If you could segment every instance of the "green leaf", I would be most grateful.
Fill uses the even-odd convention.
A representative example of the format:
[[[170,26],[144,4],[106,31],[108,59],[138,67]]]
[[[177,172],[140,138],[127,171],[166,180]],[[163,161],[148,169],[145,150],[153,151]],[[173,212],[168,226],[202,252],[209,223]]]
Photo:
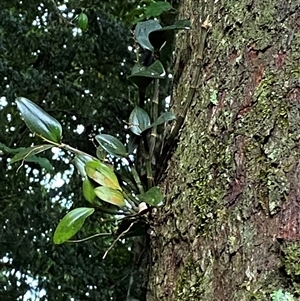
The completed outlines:
[[[125,14],[124,19],[124,20],[133,25],[140,21],[144,19],[144,12],[146,8],[144,7],[136,7]]]
[[[31,101],[23,97],[18,97],[16,101],[18,109],[19,109],[24,120],[27,126],[32,132],[37,134],[48,140],[53,142],[60,143],[62,135],[62,128],[60,123],[34,103]]]
[[[153,206],[157,206],[162,205],[162,202],[164,197],[160,189],[156,186],[155,186],[151,188],[146,192],[137,196],[140,201],[143,202],[147,203],[149,205]]]
[[[160,1],[152,3],[150,3],[152,4],[148,7],[146,9],[144,13],[145,13],[146,18],[155,17],[160,16],[163,12],[168,11],[171,7],[170,3],[169,2],[165,2]]]
[[[19,148],[13,149],[2,143],[0,143],[0,150],[7,153],[14,154],[15,154],[23,150],[25,149],[23,147]]]
[[[97,197],[94,190],[95,188],[95,187],[91,181],[90,181],[88,177],[87,176],[83,182],[83,195],[87,201],[91,203],[92,204],[94,203]]]
[[[141,91],[146,91],[146,89],[153,80],[153,78],[146,76],[145,75],[144,71],[148,68],[139,64],[135,64],[132,69],[131,75],[127,77],[129,78],[128,79],[132,81],[140,90]]]
[[[100,187],[95,188],[95,192],[97,196],[98,197],[102,200],[111,204],[121,207],[125,206],[125,201],[124,197],[120,191],[109,187],[100,186]]]
[[[12,158],[10,163],[12,164],[18,161],[22,160],[26,160],[30,157],[47,150],[53,147],[53,145],[49,144],[43,144],[45,145],[40,145],[34,146],[27,148],[23,149]]]
[[[145,91],[147,87],[152,81],[154,79],[164,79],[166,75],[166,73],[162,64],[159,60],[156,60],[153,64],[147,67],[137,64],[133,67],[131,74],[128,78],[129,79],[137,86],[138,86],[141,91]]]
[[[87,217],[94,213],[95,209],[91,208],[84,207],[80,207],[75,209],[71,211],[61,220],[56,229],[53,238],[53,240],[55,244],[60,244],[67,241],[68,240],[76,234],[82,227]]]
[[[156,60],[153,64],[148,67],[143,66],[139,64],[137,64],[133,67],[131,75],[128,78],[142,90],[145,90],[148,85],[150,84],[153,79],[164,79],[166,75],[166,73],[162,64],[159,60]]]
[[[98,148],[97,146],[96,153],[97,158],[101,160],[102,161],[104,161],[107,155],[107,153],[103,148],[99,146]]]
[[[121,157],[122,158],[127,157],[128,153],[127,155],[126,147],[116,138],[110,135],[104,134],[100,134],[95,137],[98,142],[102,148],[110,154],[117,157]]]
[[[170,31],[184,29],[190,29],[190,20],[179,20],[172,25],[168,26],[162,28],[162,27],[157,21],[153,20],[149,20],[147,21],[138,23],[136,26],[135,33],[136,39],[143,49],[147,49],[153,52],[156,50],[160,50],[161,48],[168,39],[168,36],[172,34]],[[159,2],[162,3],[167,3],[165,4],[153,4],[154,6],[157,5],[157,9],[166,9],[170,5],[166,2]],[[150,4],[149,8],[152,6]]]
[[[141,133],[149,127],[151,123],[150,120],[150,118],[146,111],[139,107],[136,107],[131,113],[129,117],[129,122],[131,126],[130,130],[135,134],[137,135],[141,135]]]
[[[121,188],[118,182],[118,180],[112,168],[108,167],[106,164],[102,163],[99,161],[92,160],[92,161],[87,162],[85,166],[85,170],[89,178],[93,180],[97,183],[101,185],[115,189],[121,190]]]
[[[96,159],[87,154],[79,154],[81,155],[76,155],[73,162],[76,167],[81,175],[81,176],[86,177],[85,164],[89,161],[95,160]]]
[[[184,20],[177,20],[173,25],[167,26],[156,30],[154,31],[158,32],[173,30],[177,30],[186,29],[186,30],[190,29],[191,24],[190,20],[186,19],[182,19]]]
[[[149,35],[151,32],[159,29],[163,27],[157,21],[153,20],[149,20],[147,21],[138,23],[136,26],[135,31],[135,36],[137,41],[141,46],[142,48],[147,49],[153,52],[154,51],[154,47],[152,45],[149,40]]]
[[[176,119],[176,118],[175,114],[174,114],[170,112],[166,112],[164,113],[158,117],[158,119],[148,127],[151,128],[167,122],[172,120]]]
[[[173,36],[173,31],[176,30],[185,29],[189,29],[190,27],[190,21],[188,20],[179,20],[172,25],[168,26],[155,30],[151,31],[149,34],[148,39],[153,48],[157,50],[160,50],[167,40]]]
[[[88,18],[86,14],[82,12],[78,17],[78,24],[80,28],[80,29],[85,30],[87,29],[88,25]]]
[[[54,171],[54,167],[53,166],[47,158],[45,158],[34,156],[30,156],[25,159],[23,159],[27,162],[32,162],[40,165],[40,167],[45,169],[46,170],[51,173],[52,172]]]

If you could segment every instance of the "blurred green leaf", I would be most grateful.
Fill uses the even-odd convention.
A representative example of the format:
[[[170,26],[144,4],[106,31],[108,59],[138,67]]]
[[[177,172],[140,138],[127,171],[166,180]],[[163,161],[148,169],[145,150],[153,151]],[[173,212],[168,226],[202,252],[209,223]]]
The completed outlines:
[[[89,178],[93,180],[97,183],[101,185],[115,189],[121,190],[118,180],[112,168],[111,168],[105,164],[99,161],[91,160],[93,161],[88,161],[85,166],[85,170]]]
[[[18,97],[16,101],[18,107],[25,122],[27,126],[32,132],[37,134],[53,142],[60,143],[62,135],[62,128],[59,122],[43,110],[33,102],[23,97]]]
[[[84,196],[86,200],[92,204],[94,203],[97,197],[94,190],[95,188],[95,187],[91,181],[90,181],[88,177],[86,177],[83,182],[83,196]]]
[[[107,155],[107,153],[103,148],[99,146],[98,148],[97,146],[96,153],[97,158],[101,160],[102,161],[104,161]]]
[[[140,76],[141,77],[146,77],[154,79],[161,79],[165,78],[166,74],[165,70],[162,64],[159,60],[156,60],[153,64],[148,67],[142,66],[138,64],[137,64],[133,67],[131,75],[129,77],[132,81],[132,77]]]
[[[40,145],[34,146],[27,148],[23,149],[12,158],[10,163],[12,164],[16,162],[21,160],[25,160],[29,158],[30,157],[47,150],[53,147],[53,145],[49,144],[43,144],[45,145]]]
[[[125,206],[125,202],[124,197],[120,191],[109,187],[100,186],[100,187],[95,188],[95,192],[98,197],[102,200],[111,204],[121,207]]]
[[[155,126],[157,126],[172,120],[176,119],[176,118],[175,114],[174,114],[170,112],[166,112],[164,113],[158,117],[158,119],[148,127],[151,128]]]
[[[76,234],[82,227],[87,217],[94,213],[95,209],[91,208],[84,207],[80,207],[75,209],[71,211],[61,220],[56,229],[53,238],[54,243],[56,244],[60,244],[67,241],[68,240]]]
[[[34,156],[30,156],[25,159],[23,159],[27,162],[32,162],[37,164],[41,166],[40,167],[45,169],[46,171],[50,172],[50,173],[54,171],[54,167],[53,166],[47,158],[45,158]]]
[[[15,154],[25,149],[23,147],[19,148],[13,149],[2,143],[0,143],[0,150],[2,150],[4,152],[12,154]]]
[[[190,29],[191,24],[190,20],[186,19],[182,19],[184,20],[178,20],[172,25],[168,26],[155,30],[155,32],[160,32],[172,30]],[[149,34],[152,35],[152,32]]]
[[[154,79],[164,79],[166,75],[166,73],[162,64],[159,60],[156,60],[153,64],[148,67],[143,66],[139,64],[137,64],[133,67],[131,75],[127,78],[129,79],[137,86],[138,86],[141,91],[145,91],[147,87],[152,81]]]
[[[188,29],[190,28],[190,21],[188,20],[179,20],[172,25],[161,28],[150,32],[148,38],[149,41],[155,50],[160,50],[165,43],[168,39],[169,37],[173,35],[173,31],[175,30]]]
[[[152,82],[153,78],[148,76],[144,72],[146,71],[147,67],[143,66],[140,64],[135,64],[132,69],[131,75],[127,77],[142,91],[145,91],[146,89],[149,85]]]
[[[86,14],[82,12],[78,17],[78,24],[80,28],[80,29],[85,30],[88,28],[88,18]]]
[[[79,154],[81,155],[76,155],[74,159],[74,164],[78,170],[81,175],[81,176],[86,177],[85,164],[89,161],[91,161],[95,159],[95,158],[87,154]]]
[[[169,2],[165,2],[160,1],[152,3],[147,7],[144,13],[147,19],[148,18],[153,17],[157,17],[163,13],[163,12],[167,11],[171,8],[171,4]]]
[[[139,135],[150,126],[151,122],[150,123],[150,118],[147,112],[141,108],[140,107],[136,107],[131,113],[129,117],[129,122],[131,126],[130,129],[134,134]]]
[[[137,196],[140,201],[143,202],[147,203],[149,205],[153,206],[157,206],[162,205],[162,202],[164,197],[160,189],[156,186],[155,186],[151,188],[146,192]]]
[[[116,138],[110,135],[104,134],[100,134],[95,137],[98,142],[102,148],[110,154],[114,156],[124,158],[122,157],[127,157],[128,153],[127,155],[126,147]]]

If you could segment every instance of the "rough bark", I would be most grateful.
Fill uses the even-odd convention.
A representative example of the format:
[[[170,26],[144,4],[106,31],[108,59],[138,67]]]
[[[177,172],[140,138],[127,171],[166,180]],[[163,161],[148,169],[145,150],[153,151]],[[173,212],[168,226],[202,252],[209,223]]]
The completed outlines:
[[[193,100],[188,112],[175,152],[169,161],[165,176],[161,183],[166,195],[165,206],[153,214],[151,240],[153,253],[147,301],[178,300],[182,301],[217,300],[271,300],[270,293],[280,288],[287,289],[297,297],[300,293],[300,247],[298,241],[300,237],[300,172],[299,168],[300,108],[300,14],[299,1],[273,0],[225,0],[217,1],[181,0],[179,19],[190,18],[192,25],[192,30],[178,33],[175,57],[174,90],[172,111],[180,115],[188,96],[193,88]],[[212,25],[205,45],[203,58],[196,56],[202,50],[198,39],[204,29],[202,25],[209,14]],[[196,86],[194,77],[196,68],[201,68],[201,78]]]

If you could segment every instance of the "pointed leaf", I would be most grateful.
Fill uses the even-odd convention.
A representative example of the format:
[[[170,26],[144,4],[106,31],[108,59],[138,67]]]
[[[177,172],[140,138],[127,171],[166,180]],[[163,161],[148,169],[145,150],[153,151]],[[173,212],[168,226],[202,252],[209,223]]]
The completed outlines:
[[[142,72],[145,71],[147,67],[143,66],[139,64],[135,64],[133,68],[132,67],[132,72],[130,76],[128,76],[128,79],[132,81],[141,91],[146,91],[146,89],[153,80],[153,78],[142,75],[140,75],[144,73]]]
[[[87,176],[83,182],[83,196],[84,196],[86,200],[92,204],[94,203],[97,197],[94,191],[95,187],[91,181],[90,181],[88,177]]]
[[[40,165],[40,167],[45,169],[46,171],[50,172],[50,173],[54,171],[54,167],[53,166],[47,158],[44,158],[36,156],[30,156],[23,159],[27,162],[32,162]]]
[[[158,119],[152,124],[155,126],[171,121],[175,119],[176,119],[176,118],[175,114],[174,114],[170,112],[164,112],[163,114],[158,117]]]
[[[148,67],[143,66],[139,64],[137,64],[133,67],[131,75],[127,78],[130,79],[140,90],[141,91],[145,91],[148,86],[152,81],[154,79],[164,79],[166,75],[166,73],[162,64],[159,60],[156,60],[153,64]]]
[[[23,97],[19,97],[16,101],[18,109],[19,109],[24,120],[27,126],[32,132],[37,134],[53,142],[60,143],[62,135],[62,128],[60,123],[34,103],[31,101]]]
[[[159,60],[156,60],[153,64],[148,67],[143,66],[139,64],[137,64],[133,67],[131,75],[128,78],[142,90],[145,90],[150,83],[151,83],[152,79],[161,79],[165,78],[166,74],[166,73],[162,64]]]
[[[90,178],[99,184],[108,187],[115,189],[121,190],[118,180],[112,168],[98,161],[93,160],[86,163],[85,168],[85,170],[89,178]]]
[[[102,200],[111,204],[121,207],[125,206],[125,202],[124,197],[120,191],[109,187],[100,186],[100,187],[95,188],[95,192],[98,197]]]
[[[91,208],[84,207],[80,207],[75,209],[71,211],[61,220],[56,229],[53,238],[54,243],[56,244],[60,244],[67,241],[68,240],[76,234],[82,227],[87,217],[94,213],[95,209]]]
[[[190,27],[190,21],[188,20],[179,20],[172,25],[161,28],[150,32],[148,38],[149,41],[155,50],[160,50],[167,40],[168,41],[173,35],[173,31],[176,30],[185,29],[189,29]]]
[[[157,206],[162,205],[162,202],[164,197],[160,189],[156,186],[155,186],[151,188],[146,192],[137,196],[140,201],[143,202],[147,203],[149,205],[153,206]]]
[[[186,29],[186,30],[190,29],[191,24],[190,20],[186,19],[182,19],[184,20],[178,20],[172,25],[160,28],[160,29],[155,30],[150,33],[150,35],[155,32],[160,32],[173,30],[177,30]]]
[[[142,48],[147,49],[151,51],[154,51],[154,47],[151,44],[149,40],[149,33],[155,30],[162,28],[162,27],[157,21],[153,20],[149,20],[147,21],[138,23],[136,26],[135,31],[135,36],[138,43],[140,44]]]
[[[96,139],[102,148],[110,154],[114,156],[122,158],[127,157],[128,153],[127,155],[126,147],[116,138],[110,135],[104,134],[100,134],[96,136]]]
[[[166,112],[164,113],[158,117],[158,119],[147,128],[153,128],[151,127],[157,126],[172,120],[176,119],[176,117],[173,113],[169,112]]]
[[[7,153],[14,154],[15,154],[23,150],[25,149],[23,147],[19,148],[13,149],[2,143],[0,143],[0,150]]]
[[[81,175],[81,176],[86,177],[85,164],[89,161],[96,159],[91,156],[87,154],[82,154],[80,155],[76,155],[74,159],[74,164],[78,170]]]
[[[149,127],[151,123],[150,122],[150,118],[146,111],[139,107],[136,107],[131,113],[129,118],[129,122],[131,126],[130,130],[135,134],[137,135],[141,135],[141,133]]]
[[[49,144],[45,144],[43,145],[39,145],[26,148],[22,150],[14,156],[11,160],[11,164],[21,160],[25,160],[29,157],[37,154],[47,150],[53,147],[53,145]]]

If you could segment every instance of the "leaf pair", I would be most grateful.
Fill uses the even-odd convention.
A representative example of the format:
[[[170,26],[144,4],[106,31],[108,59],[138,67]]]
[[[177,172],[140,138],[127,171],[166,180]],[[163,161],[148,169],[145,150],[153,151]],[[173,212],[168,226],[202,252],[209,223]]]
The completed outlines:
[[[159,60],[156,60],[153,64],[148,67],[143,66],[139,64],[134,65],[132,69],[131,75],[128,77],[140,90],[145,91],[148,86],[152,81],[154,79],[161,79],[165,78],[166,74],[165,70],[162,64]]]
[[[125,200],[123,195],[120,191],[122,190],[120,186],[117,178],[112,168],[103,163],[99,161],[92,160],[87,162],[85,166],[85,171],[87,176],[83,183],[83,193],[85,197],[90,203],[94,203],[97,197],[104,201],[117,206],[121,207],[125,206]],[[102,186],[97,186],[90,180],[92,180],[96,183]]]
[[[174,25],[168,26],[163,28],[158,21],[154,20],[149,20],[147,21],[138,23],[135,29],[135,36],[138,43],[145,49],[149,50],[153,52],[160,49],[167,39],[166,33],[173,30],[188,29],[190,26],[190,20],[178,20]]]
[[[83,182],[83,194],[87,201],[93,204],[96,202],[97,198],[114,205],[121,207],[125,206],[125,202],[124,197],[120,191],[121,189],[116,176],[112,169],[102,162],[98,161],[87,155],[80,156],[76,156],[76,165],[82,175],[85,175],[85,179]],[[55,231],[53,239],[55,244],[60,244],[67,241],[81,229],[87,217],[94,213],[95,209],[94,208],[80,207],[82,208],[77,208],[69,212],[59,223]],[[96,186],[95,183],[102,185],[103,186]],[[82,168],[84,165],[84,171]]]
[[[129,118],[129,122],[131,126],[131,131],[136,135],[140,136],[142,133],[151,128],[175,119],[176,118],[174,114],[170,112],[166,112],[161,115],[156,121],[151,124],[150,118],[147,112],[141,108],[140,107],[136,107],[131,113]]]

